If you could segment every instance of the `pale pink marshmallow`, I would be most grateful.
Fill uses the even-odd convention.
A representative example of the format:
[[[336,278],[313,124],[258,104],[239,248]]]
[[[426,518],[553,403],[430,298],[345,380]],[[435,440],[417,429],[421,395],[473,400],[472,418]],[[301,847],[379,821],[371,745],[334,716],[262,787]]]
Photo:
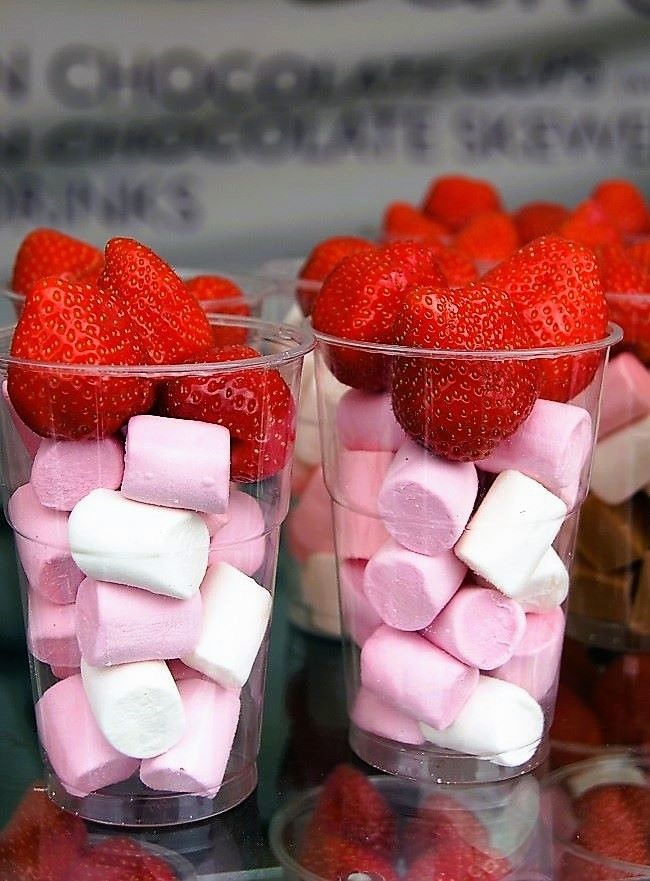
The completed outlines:
[[[51,602],[65,604],[74,602],[78,587],[84,576],[72,558],[68,537],[68,514],[44,507],[40,504],[30,483],[26,484],[14,491],[8,503],[8,519],[14,530],[17,553],[30,586]]]
[[[377,515],[377,502],[379,491],[394,457],[393,452],[372,452],[341,449],[339,457],[338,467],[333,495],[338,503],[359,513]]]
[[[287,519],[287,537],[292,555],[299,561],[304,562],[311,553],[334,552],[334,541],[331,500],[323,478],[322,468],[317,468],[313,472],[303,492],[294,508],[290,512]]]
[[[197,643],[201,627],[202,607],[200,592],[185,600],[152,593],[144,589],[86,578],[79,587],[75,605],[77,636],[84,659],[93,666],[108,666],[146,660],[175,658],[190,652]]]
[[[74,675],[56,683],[44,693],[36,705],[36,717],[40,741],[54,771],[68,792],[76,796],[83,797],[106,786],[126,780],[138,770],[139,760],[123,755],[110,745],[98,727],[86,696],[80,675]]]
[[[435,556],[426,556],[407,549],[390,538],[370,559],[365,569],[363,586],[364,594],[384,623],[401,630],[414,631],[427,627],[450,601],[460,586],[468,568],[449,549]]]
[[[490,456],[476,462],[477,468],[493,473],[511,469],[516,470],[536,480],[554,494],[562,498],[567,495],[567,502],[575,501],[577,483],[590,454],[592,443],[592,423],[590,415],[586,409],[571,404],[542,399],[537,399],[530,414],[513,435],[502,441]]]
[[[376,516],[365,515],[344,507],[334,504],[334,510],[336,529],[336,545],[339,559],[368,559],[388,540],[389,536],[382,520]]]
[[[636,356],[629,352],[624,352],[610,361],[606,368],[603,380],[598,437],[602,438],[621,428],[650,414],[650,372]]]
[[[313,473],[314,468],[294,458],[292,465],[291,482],[291,494],[296,497],[301,495]]]
[[[8,393],[8,384],[6,379],[2,384],[2,396],[12,421],[20,437],[25,448],[32,460],[36,453],[42,438],[26,425],[15,410]]]
[[[408,439],[399,449],[389,469],[379,494],[378,509],[387,530],[397,542],[416,552],[433,556],[452,547],[461,535],[470,517],[478,493],[478,475],[473,463],[451,462],[433,455],[412,441]]]
[[[383,624],[382,620],[368,601],[363,591],[363,584],[364,572],[367,562],[361,559],[350,559],[339,562],[339,588],[341,604],[341,618],[346,631],[354,642],[361,647],[372,633]]]
[[[118,489],[121,485],[124,468],[124,456],[122,440],[116,436],[110,436],[95,440],[61,441],[43,438],[35,455],[30,480],[35,493],[41,504],[49,508],[69,512],[88,493],[97,488]]]
[[[403,743],[417,745],[424,743],[425,739],[420,729],[418,722],[401,711],[393,705],[383,700],[367,688],[361,687],[357,693],[351,713],[351,721],[360,728],[373,734]]]
[[[30,589],[28,599],[28,618],[27,637],[28,647],[32,655],[39,660],[50,665],[73,668],[80,666],[81,656],[76,631],[74,604],[54,604],[35,591]]]
[[[492,676],[510,682],[523,688],[537,700],[541,700],[554,685],[559,668],[564,633],[565,621],[563,610],[558,607],[552,611],[540,614],[530,613],[526,615],[526,624],[523,637],[510,660],[493,671]]]
[[[342,397],[339,403],[336,416],[338,434],[341,444],[349,450],[383,451],[396,452],[406,439],[406,435],[393,414],[391,403],[391,395],[387,393],[374,394],[350,388]]]
[[[213,534],[211,538],[208,565],[213,565],[219,562],[226,562],[248,575],[254,574],[263,563],[266,549],[266,525],[263,511],[256,499],[240,490],[232,490],[230,497],[230,502],[227,510],[228,522]]]
[[[230,433],[223,425],[150,415],[140,415],[130,418],[127,431],[122,492],[127,498],[149,504],[209,513],[222,513],[227,509],[230,483]]]
[[[228,690],[206,679],[194,678],[180,681],[178,685],[186,720],[185,733],[178,743],[161,755],[143,760],[140,769],[140,779],[149,788],[162,791],[192,793],[208,797],[214,796],[221,786],[237,727],[240,711],[239,690]]]
[[[59,680],[67,678],[71,676],[78,675],[80,672],[80,667],[71,667],[59,666],[51,665],[50,669],[54,677]]]
[[[203,679],[208,680],[208,677],[183,663],[180,659],[171,659],[167,661],[167,665],[171,674],[175,681],[179,682],[188,679]]]
[[[394,705],[408,715],[441,730],[450,726],[478,684],[479,670],[464,664],[430,643],[418,634],[396,630],[384,625],[376,630],[365,643],[361,651],[360,668],[361,683],[383,699]]]
[[[629,499],[650,481],[650,414],[612,433],[596,444],[594,454],[590,488],[594,495],[609,505],[617,505]]]
[[[510,659],[523,638],[526,627],[526,616],[520,604],[496,590],[472,585],[460,588],[442,611],[422,633],[427,640],[470,666],[485,670],[491,670],[500,666]]]
[[[220,529],[229,522],[230,516],[227,509],[225,512],[218,514],[205,514],[202,516],[207,527],[210,538]]]

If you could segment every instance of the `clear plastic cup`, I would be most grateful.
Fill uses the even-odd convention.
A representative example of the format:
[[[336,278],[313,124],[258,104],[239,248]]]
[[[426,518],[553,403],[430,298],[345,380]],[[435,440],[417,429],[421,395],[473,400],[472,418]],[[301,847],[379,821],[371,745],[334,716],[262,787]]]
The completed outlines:
[[[351,747],[362,759],[381,770],[411,778],[455,782],[510,778],[538,766],[548,754],[548,733],[553,714],[565,620],[565,608],[580,506],[587,492],[603,371],[609,346],[620,340],[620,329],[613,325],[606,339],[571,347],[501,352],[449,352],[354,342],[317,333],[316,365],[325,482],[333,503],[336,556],[343,632]],[[391,411],[391,382],[406,369],[429,377],[448,370],[491,377],[494,370],[511,371],[513,365],[561,370],[579,391],[568,405],[538,400],[512,439],[506,439],[488,457],[476,462],[453,462],[433,455],[405,435]],[[370,392],[349,388],[341,397],[339,376],[350,382],[371,374],[384,376],[384,391]],[[477,421],[487,415],[478,407]]]
[[[90,820],[121,825],[165,825],[201,819],[226,811],[243,800],[255,787],[271,608],[280,528],[288,510],[296,408],[302,361],[312,345],[310,333],[249,318],[211,317],[212,326],[242,332],[261,357],[242,361],[147,367],[64,366],[22,361],[8,354],[14,327],[0,330],[0,370],[4,386],[8,373],[44,387],[44,403],[82,383],[91,401],[109,400],[113,394],[153,391],[160,395],[206,382],[255,381],[260,389],[282,387],[287,409],[274,434],[274,468],[269,468],[269,449],[228,437],[224,447],[226,429],[189,419],[136,416],[107,438],[65,442],[39,438],[23,424],[5,394],[1,402],[4,507],[16,541],[37,721],[47,791],[56,803]],[[139,489],[124,486],[124,434],[132,456],[141,455]],[[135,431],[134,418],[159,434],[160,446]],[[192,433],[200,425],[210,430],[202,442]]]

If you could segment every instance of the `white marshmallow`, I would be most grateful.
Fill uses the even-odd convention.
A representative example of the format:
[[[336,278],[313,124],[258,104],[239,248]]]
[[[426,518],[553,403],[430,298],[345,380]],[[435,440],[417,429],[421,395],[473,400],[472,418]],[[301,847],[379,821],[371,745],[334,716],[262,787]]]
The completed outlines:
[[[81,660],[81,672],[83,685],[96,721],[105,738],[119,753],[134,758],[149,758],[161,754],[178,742],[183,735],[185,723],[182,701],[176,684],[165,662],[161,660],[143,661],[118,665],[111,667],[94,667]]]
[[[498,475],[455,547],[455,553],[468,567],[509,597],[516,599],[527,594],[527,585],[540,562],[550,547],[562,524],[567,512],[567,505],[536,481],[516,471],[508,470]]]
[[[522,765],[533,757],[541,741],[544,724],[544,717],[540,705],[523,689],[513,684],[481,675],[477,686],[451,725],[442,731],[421,722],[420,727],[425,738],[440,747],[486,758],[496,764],[511,767]]]
[[[334,553],[315,553],[308,557],[301,571],[301,596],[302,602],[310,611],[313,624],[320,630],[332,636],[339,636],[341,631],[340,621],[336,557]]]
[[[200,637],[194,651],[181,659],[187,665],[203,673],[226,688],[242,687],[248,678],[264,637],[270,617],[272,601],[271,594],[251,578],[227,563],[221,562],[210,566],[201,587],[203,611]]]
[[[595,449],[591,478],[591,489],[595,495],[607,504],[616,505],[630,498],[650,481],[650,415],[611,434],[598,442]]]
[[[521,594],[517,598],[525,612],[533,612],[538,613],[547,612],[562,604],[568,595],[569,585],[569,574],[566,567],[552,546],[543,556]]]
[[[97,580],[139,587],[160,594],[185,599],[195,595],[206,572],[210,540],[208,529],[202,516],[194,512],[145,504],[127,499],[119,492],[98,488],[90,493],[76,505],[70,515],[68,525],[71,553],[76,564],[85,574]]]

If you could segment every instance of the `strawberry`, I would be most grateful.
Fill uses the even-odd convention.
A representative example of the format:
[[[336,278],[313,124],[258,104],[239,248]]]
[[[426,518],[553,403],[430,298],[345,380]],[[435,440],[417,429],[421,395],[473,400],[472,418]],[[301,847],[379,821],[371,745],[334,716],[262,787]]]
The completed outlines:
[[[631,654],[621,655],[611,662],[594,687],[592,703],[601,723],[606,741],[611,744],[650,745],[650,705],[646,697],[650,692],[650,654]]]
[[[260,480],[273,475],[283,468],[290,456],[295,432],[295,404],[290,390],[278,370],[258,366],[238,367],[218,373],[207,373],[167,380],[160,389],[157,411],[164,416],[221,424],[228,428],[231,434],[231,478],[243,482]],[[192,363],[224,363],[261,357],[256,349],[243,345],[232,345],[210,350],[192,358]]]
[[[650,292],[650,271],[634,259],[627,248],[620,244],[599,247],[596,251],[597,261],[604,292],[635,293]]]
[[[403,850],[408,860],[412,860],[431,848],[443,846],[457,836],[483,851],[489,847],[489,834],[486,828],[472,811],[468,810],[453,796],[440,793],[427,797],[420,806],[415,816],[408,819],[403,836]]]
[[[632,259],[639,263],[650,273],[650,237],[646,239],[629,245],[627,250]]]
[[[458,231],[474,216],[481,213],[502,210],[500,196],[491,184],[485,180],[458,175],[447,175],[436,178],[430,183],[422,203],[422,211],[454,232]]]
[[[307,257],[298,273],[298,278],[309,284],[297,285],[297,298],[304,315],[309,316],[312,310],[314,301],[319,289],[319,285],[342,259],[352,254],[375,248],[374,243],[364,238],[357,236],[334,236],[325,239],[316,244]]]
[[[410,288],[420,284],[446,285],[446,281],[436,261],[437,248],[410,242],[397,242],[371,251],[367,250],[344,258],[325,280],[314,304],[312,320],[314,329],[349,340],[383,343],[394,343],[393,325],[406,293]],[[381,355],[332,346],[327,351],[331,361],[330,368],[336,377],[346,385],[371,391],[381,390],[387,384],[386,359]]]
[[[519,310],[530,330],[536,347],[564,346],[601,339],[606,335],[608,311],[593,250],[574,242],[569,242],[557,235],[550,235],[534,240],[485,274],[483,281],[506,291]],[[575,396],[589,384],[600,362],[600,355],[596,354],[541,360],[542,383],[540,397],[564,402]]]
[[[569,217],[569,211],[562,204],[551,202],[538,201],[522,204],[512,217],[517,228],[520,244],[526,244],[536,238],[550,233],[557,232],[561,225]]]
[[[11,283],[12,290],[25,295],[42,278],[54,275],[72,280],[95,282],[103,264],[103,256],[100,250],[85,242],[53,229],[45,228],[37,228],[28,233],[21,243],[16,254]]]
[[[209,314],[213,313],[240,316],[250,316],[251,312],[249,305],[245,301],[244,293],[236,283],[226,277],[215,275],[200,275],[185,280],[185,285],[188,291],[202,304],[202,308]],[[244,343],[248,337],[246,328],[230,327],[226,325],[212,324],[213,345],[221,346]]]
[[[438,266],[442,272],[450,287],[459,287],[478,279],[478,274],[473,261],[453,247],[441,247],[436,253],[435,259]]]
[[[619,230],[599,203],[592,199],[588,199],[576,206],[559,228],[558,233],[568,239],[590,247],[613,244],[620,242],[621,238]]]
[[[517,229],[509,215],[502,211],[492,211],[475,215],[459,231],[454,241],[454,248],[473,260],[489,262],[503,260],[508,256],[518,247],[519,241]]]
[[[159,857],[148,852],[133,839],[121,836],[107,839],[87,849],[80,860],[73,866],[73,873],[70,877],[77,881],[177,881],[177,875],[166,862]]]
[[[411,437],[431,451],[448,459],[459,461],[472,461],[486,457],[505,437],[512,434],[529,414],[537,395],[537,366],[533,361],[464,359],[424,357],[402,357],[394,359],[392,382],[392,407],[397,420]],[[505,292],[477,281],[461,288],[448,289],[425,286],[412,289],[407,295],[395,324],[395,338],[399,345],[428,349],[474,351],[479,350],[516,350],[530,346],[531,336],[516,309]]]
[[[79,367],[85,365],[97,366],[145,365],[149,358],[128,316],[117,302],[99,293],[95,286],[56,278],[46,278],[37,283],[28,294],[12,340],[11,353],[15,358]],[[153,385],[151,381],[136,377],[40,369],[12,364],[8,370],[8,392],[13,405],[23,421],[36,433],[45,436],[74,440],[103,436],[118,431],[132,415],[148,412],[153,402]]]
[[[398,881],[398,874],[390,861],[383,855],[361,844],[334,833],[327,832],[304,843],[300,852],[299,861],[301,866],[326,881],[352,881],[365,876],[375,881]]]
[[[39,789],[30,789],[23,797],[6,827],[0,833],[0,880],[5,881],[68,881],[76,876],[69,871],[76,860],[85,843],[87,835],[85,825],[81,819],[60,809]]]
[[[579,827],[575,837],[575,842],[591,852],[611,858],[633,863],[646,864],[650,861],[650,848],[646,838],[646,819],[636,813],[632,802],[627,799],[626,790],[632,787],[617,785],[602,785],[589,790],[577,799],[574,809],[580,821]]]
[[[560,682],[558,687],[554,717],[550,732],[551,740],[557,743],[567,743],[580,747],[584,746],[589,747],[602,745],[604,741],[601,727],[597,715],[566,683]],[[564,750],[556,745],[552,745],[551,762],[554,767],[559,767],[584,757],[573,750]]]
[[[439,845],[424,852],[411,864],[404,877],[405,881],[471,881],[499,881],[511,872],[511,865],[507,859],[495,852],[488,850],[483,850],[473,846],[459,837],[453,837],[449,839],[441,841]]]
[[[182,363],[212,346],[212,329],[204,312],[194,296],[189,293],[184,284],[167,263],[147,247],[132,239],[124,238],[113,238],[106,244],[104,269],[98,280],[100,290],[114,295],[121,303],[136,330],[140,332],[148,347],[150,362],[156,364]]]
[[[449,236],[449,231],[444,225],[429,217],[410,203],[400,201],[396,201],[387,205],[382,220],[382,233],[385,240],[405,239],[411,239],[419,241],[445,242]]]
[[[646,203],[643,193],[633,184],[627,180],[617,179],[603,180],[595,187],[591,194],[591,198],[599,204],[610,219],[622,233],[629,234],[643,233],[646,228],[649,208]]]

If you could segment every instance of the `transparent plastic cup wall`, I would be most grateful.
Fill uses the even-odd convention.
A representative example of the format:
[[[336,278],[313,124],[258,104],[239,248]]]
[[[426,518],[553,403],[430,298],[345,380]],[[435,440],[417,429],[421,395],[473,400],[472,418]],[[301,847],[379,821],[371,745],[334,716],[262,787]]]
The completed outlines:
[[[620,328],[612,324],[606,339],[573,347],[511,352],[441,352],[350,342],[316,332],[316,370],[325,484],[332,501],[351,746],[360,758],[383,771],[416,779],[461,782],[508,779],[542,764],[548,753],[548,733],[553,717],[569,586],[580,507],[588,488],[604,367],[610,346],[621,340]],[[512,449],[506,440],[489,463],[452,463],[433,455],[405,435],[391,413],[391,378],[400,363],[478,372],[497,364],[549,364],[557,359],[566,377],[582,390],[566,405],[537,400]],[[337,365],[383,365],[386,391],[370,393],[350,388],[336,379]],[[586,364],[590,365],[588,386],[579,382]],[[507,631],[503,651],[494,647]],[[505,616],[511,622],[504,631],[499,619]]]
[[[120,754],[106,739],[84,690],[76,602],[85,572],[74,563],[84,557],[84,549],[77,546],[74,561],[69,541],[69,511],[45,508],[34,495],[30,482],[36,453],[43,444],[56,461],[58,443],[38,438],[21,422],[6,395],[7,370],[18,366],[22,373],[68,382],[75,378],[93,382],[98,392],[103,383],[114,381],[159,384],[166,381],[222,377],[244,370],[253,375],[273,369],[283,377],[297,407],[302,361],[314,344],[310,333],[256,319],[212,316],[210,322],[258,349],[261,358],[245,361],[163,367],[66,367],[18,361],[9,355],[13,326],[0,329],[0,375],[4,392],[0,401],[0,430],[2,441],[2,484],[5,513],[15,537],[34,698],[47,792],[56,803],[90,820],[125,826],[160,826],[194,821],[227,811],[248,796],[257,783],[256,759],[259,748],[270,619],[271,599],[264,600],[268,622],[242,616],[233,631],[236,643],[258,631],[252,667],[241,688],[218,686],[220,705],[195,700],[192,719],[185,703],[183,739],[190,732],[200,746],[192,754],[200,761],[213,750],[221,750],[223,779],[203,784],[200,791],[175,790],[176,782],[157,789],[150,781],[171,779],[155,772],[156,757],[139,759]],[[212,568],[227,563],[234,579],[244,579],[257,595],[273,595],[280,528],[289,508],[294,426],[287,433],[287,456],[283,469],[269,477],[230,483],[226,517],[206,517],[209,554],[200,597]],[[156,629],[151,621],[137,637],[151,648],[150,656],[167,689],[205,688],[208,693],[215,682],[162,651],[156,641],[179,631],[168,623]],[[158,572],[184,572],[193,562],[192,531],[203,514],[171,508],[172,514],[192,522],[189,532],[176,532],[167,547],[156,549]],[[148,555],[144,538],[142,548],[134,541],[130,550],[120,549],[127,569]],[[191,461],[200,453],[195,449],[173,449],[177,470],[196,468]],[[155,593],[122,584],[122,589],[155,598]],[[144,763],[153,762],[148,786],[142,781]],[[221,726],[235,726],[232,747]],[[124,430],[111,437],[115,447],[122,447]],[[52,482],[64,468],[64,457],[52,471]],[[166,597],[167,606],[190,601]],[[63,700],[51,701],[52,689],[58,689]],[[213,450],[199,451],[208,463]],[[111,558],[111,543],[100,552]],[[112,495],[119,496],[119,477]],[[25,504],[15,504],[22,493]],[[66,701],[71,715],[64,717]],[[151,505],[159,513],[166,509]]]

